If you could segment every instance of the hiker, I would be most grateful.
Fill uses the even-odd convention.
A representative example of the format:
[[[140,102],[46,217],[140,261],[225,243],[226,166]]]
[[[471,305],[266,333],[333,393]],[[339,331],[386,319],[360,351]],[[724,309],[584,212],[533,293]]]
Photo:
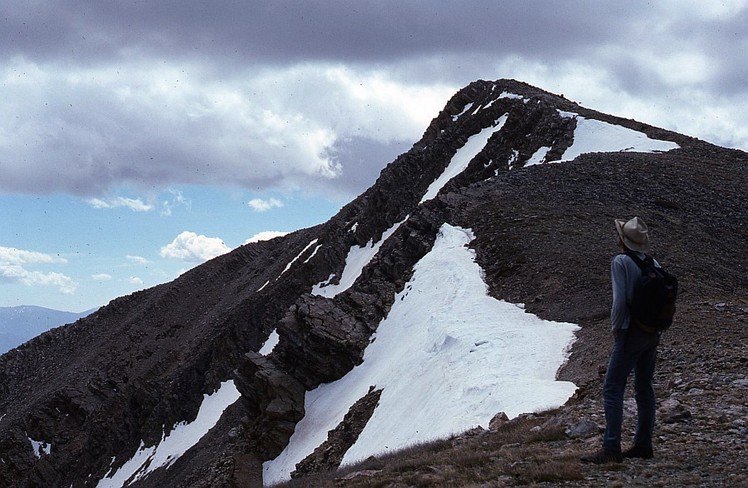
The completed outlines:
[[[582,461],[598,464],[613,462],[621,462],[623,458],[653,458],[652,435],[655,419],[655,394],[653,384],[657,347],[660,337],[659,332],[646,332],[632,322],[630,306],[635,287],[641,275],[640,267],[634,259],[625,253],[630,251],[643,260],[649,248],[648,227],[639,217],[627,221],[615,219],[619,245],[624,252],[613,257],[611,264],[612,296],[611,319],[611,331],[614,338],[614,344],[611,352],[603,389],[603,399],[606,424],[602,448],[593,454],[582,457]],[[623,416],[623,402],[628,376],[634,370],[635,397],[637,406],[637,427],[632,447],[625,451],[621,452],[621,435]],[[654,260],[654,265],[659,268],[659,264]]]

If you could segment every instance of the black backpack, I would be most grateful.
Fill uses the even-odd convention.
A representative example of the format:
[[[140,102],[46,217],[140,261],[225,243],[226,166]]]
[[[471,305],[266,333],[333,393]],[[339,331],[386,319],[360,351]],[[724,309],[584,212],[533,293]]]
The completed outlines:
[[[644,260],[633,252],[625,253],[637,264],[641,271],[641,275],[635,286],[631,304],[629,304],[633,323],[643,331],[651,333],[663,332],[671,326],[675,312],[675,303],[678,291],[678,279],[661,267],[655,266],[652,257],[646,256]]]

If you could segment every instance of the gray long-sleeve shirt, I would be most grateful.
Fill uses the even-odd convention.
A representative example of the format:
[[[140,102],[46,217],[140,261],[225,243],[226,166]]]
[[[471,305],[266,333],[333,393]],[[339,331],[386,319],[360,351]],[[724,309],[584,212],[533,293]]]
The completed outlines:
[[[635,285],[641,273],[639,268],[635,261],[625,254],[618,254],[612,258],[611,263],[612,300],[611,315],[611,331],[628,328],[630,324],[630,318],[629,305],[632,300]],[[644,260],[645,254],[640,252],[635,253]],[[655,260],[655,266],[659,267],[659,263]]]

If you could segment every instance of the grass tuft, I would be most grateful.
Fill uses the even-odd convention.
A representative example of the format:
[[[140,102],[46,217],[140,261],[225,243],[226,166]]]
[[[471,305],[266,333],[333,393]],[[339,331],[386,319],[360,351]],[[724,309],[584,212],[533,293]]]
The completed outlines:
[[[490,486],[527,485],[548,482],[572,483],[584,478],[577,453],[561,449],[562,441],[566,440],[564,425],[548,421],[553,418],[553,411],[543,413],[521,416],[502,425],[494,431],[474,430],[446,439],[414,445],[400,451],[370,458],[355,465],[347,466],[333,472],[319,474],[294,480],[281,486],[286,487],[357,487],[376,488],[381,487]]]

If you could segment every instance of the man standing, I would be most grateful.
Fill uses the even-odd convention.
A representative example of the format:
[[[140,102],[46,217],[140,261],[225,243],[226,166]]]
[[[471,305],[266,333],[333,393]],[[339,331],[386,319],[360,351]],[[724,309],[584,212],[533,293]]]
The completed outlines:
[[[615,256],[611,262],[612,297],[611,320],[611,331],[615,340],[610,357],[603,390],[603,399],[606,423],[602,449],[590,455],[582,457],[582,461],[598,464],[614,462],[621,462],[623,458],[653,458],[652,439],[656,409],[653,382],[659,333],[645,332],[632,322],[630,307],[635,286],[641,274],[638,264],[626,252],[632,252],[641,259],[645,259],[649,246],[648,228],[640,218],[635,217],[630,220],[615,220],[620,246],[624,252]],[[623,400],[628,376],[634,370],[635,397],[637,406],[637,426],[633,446],[625,451],[621,452],[621,433],[623,417]]]

